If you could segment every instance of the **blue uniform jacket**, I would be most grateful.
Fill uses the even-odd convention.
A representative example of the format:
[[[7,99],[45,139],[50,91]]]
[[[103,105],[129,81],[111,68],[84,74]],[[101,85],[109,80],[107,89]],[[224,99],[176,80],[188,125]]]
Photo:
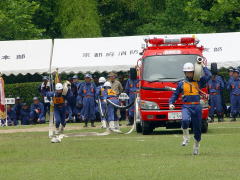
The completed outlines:
[[[91,82],[89,83],[84,82],[82,83],[81,83],[78,93],[78,103],[81,104],[82,104],[82,101],[84,97],[89,96],[87,97],[92,97],[96,98],[96,88],[95,84]]]
[[[125,90],[125,92],[129,95],[131,93],[135,93],[139,88],[139,80],[134,80],[128,79],[126,83]]]
[[[195,82],[198,84],[198,85],[200,89],[205,87],[207,83],[211,77],[212,75],[210,71],[209,71],[207,67],[203,67],[204,75],[205,76],[201,77],[200,81],[196,82],[197,81],[193,81],[190,83]],[[178,98],[179,96],[183,91],[183,89],[184,81],[180,81],[182,82],[179,82],[177,87],[169,101],[169,104],[173,104]],[[182,99],[183,102],[199,102],[200,100],[200,95],[184,95]],[[185,81],[187,81],[186,79]]]
[[[231,79],[228,84],[227,89],[230,90],[233,95],[240,95],[240,78],[234,79],[232,77],[232,81]]]
[[[30,117],[30,109],[28,108],[26,109],[21,109],[20,113],[21,117],[21,118]]]
[[[53,99],[54,107],[57,108],[64,108],[65,106],[65,101],[70,101],[72,96],[74,95],[72,93],[69,89],[66,95],[59,94],[56,92],[49,92],[47,93],[47,97],[49,100],[50,102],[51,98]]]
[[[104,89],[103,85],[101,85],[97,87],[96,90],[96,99],[100,98],[98,99],[102,100],[104,99]]]
[[[39,118],[43,118],[44,116],[44,105],[40,102],[37,104],[33,104],[35,103],[31,104],[31,109],[30,107],[31,111],[31,112],[35,112],[35,110],[39,110],[40,111],[39,116]]]
[[[207,84],[209,92],[210,93],[216,93],[220,94],[222,92],[220,91],[224,89],[224,83],[221,77],[220,76],[216,76],[216,78],[214,79],[210,79]]]
[[[10,111],[7,111],[7,115],[9,119],[14,120],[16,120],[17,116],[16,118],[16,113],[12,107]]]

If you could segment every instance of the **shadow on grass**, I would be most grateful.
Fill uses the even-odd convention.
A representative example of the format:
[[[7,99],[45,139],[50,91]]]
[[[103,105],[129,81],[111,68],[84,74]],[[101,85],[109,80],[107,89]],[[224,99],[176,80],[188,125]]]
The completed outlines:
[[[175,129],[173,130],[154,130],[152,134],[150,135],[171,135],[178,134],[182,134],[182,133],[181,129]]]

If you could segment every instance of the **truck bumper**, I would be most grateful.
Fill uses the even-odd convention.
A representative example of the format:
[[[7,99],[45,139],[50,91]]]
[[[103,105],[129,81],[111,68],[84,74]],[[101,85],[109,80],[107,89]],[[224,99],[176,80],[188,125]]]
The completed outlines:
[[[140,110],[140,116],[143,121],[181,121],[181,119],[169,120],[168,117],[168,113],[179,112],[181,112],[181,110]],[[208,108],[204,108],[203,110],[202,108],[202,118],[203,120],[207,120],[208,118],[208,112],[209,112]]]

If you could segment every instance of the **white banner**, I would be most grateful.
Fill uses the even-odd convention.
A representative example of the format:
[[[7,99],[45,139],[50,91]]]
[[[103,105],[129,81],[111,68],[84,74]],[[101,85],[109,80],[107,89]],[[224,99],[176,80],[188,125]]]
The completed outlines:
[[[141,57],[139,54],[142,50],[142,46],[145,38],[150,36],[131,36],[127,37],[92,38],[74,39],[56,39],[54,45],[54,50],[52,64],[52,71],[59,67],[59,73],[64,72],[68,73],[73,72],[91,72],[100,71],[98,72],[107,71],[125,71],[137,64],[137,60]],[[31,74],[48,72],[49,69],[52,43],[52,40],[29,40],[25,41],[0,41],[0,71],[7,75],[14,74],[25,74],[29,73]],[[240,32],[236,33],[199,34],[195,35],[200,41],[199,45],[203,45],[205,48],[204,55],[208,60],[209,64],[212,62],[218,62],[219,67],[240,66],[240,56],[238,43],[240,42]],[[150,35],[153,37],[172,38],[187,37],[191,37],[192,33],[188,35]]]
[[[53,59],[52,63],[53,69],[59,68],[59,72],[67,72],[65,73],[74,72],[79,72],[112,71],[129,70],[130,67],[134,67],[141,56],[139,54],[142,50],[142,44],[144,44],[144,38],[149,37],[151,36],[129,36],[129,37],[96,38],[72,39],[59,39],[55,40]],[[240,42],[240,33],[219,33],[215,34],[196,34],[196,36],[200,41],[199,45],[202,45],[206,48],[203,54],[208,60],[209,64],[212,62],[218,62],[219,67],[223,67],[236,66],[240,65],[240,54],[237,52],[239,51],[238,42]],[[188,37],[192,37],[192,34],[185,35],[150,35],[153,37],[171,38]]]
[[[67,72],[65,73],[74,72],[82,72],[84,73],[90,71],[90,72],[101,71],[113,71],[129,70],[130,67],[135,66],[137,61],[141,57],[138,52],[141,52],[141,46],[143,42],[143,37],[139,36],[131,36],[127,37],[123,37],[101,38],[95,38],[73,39],[56,39],[54,45],[54,49],[52,65],[53,69],[59,68],[59,72]]]
[[[17,75],[18,74],[25,74],[29,73],[31,74],[48,72],[50,63],[50,56],[52,44],[52,40],[26,40],[24,41],[0,41],[0,72],[7,75],[13,74]]]

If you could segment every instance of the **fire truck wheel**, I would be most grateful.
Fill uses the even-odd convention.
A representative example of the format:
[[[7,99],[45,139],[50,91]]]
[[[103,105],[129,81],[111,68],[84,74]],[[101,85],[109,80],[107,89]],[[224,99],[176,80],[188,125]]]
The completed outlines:
[[[144,135],[148,135],[152,133],[153,132],[153,128],[151,126],[149,122],[143,121],[142,122],[142,134]]]
[[[141,123],[136,123],[136,132],[138,133],[142,133],[142,128]]]
[[[207,120],[203,120],[202,123],[202,133],[207,133],[208,129],[208,121]]]

